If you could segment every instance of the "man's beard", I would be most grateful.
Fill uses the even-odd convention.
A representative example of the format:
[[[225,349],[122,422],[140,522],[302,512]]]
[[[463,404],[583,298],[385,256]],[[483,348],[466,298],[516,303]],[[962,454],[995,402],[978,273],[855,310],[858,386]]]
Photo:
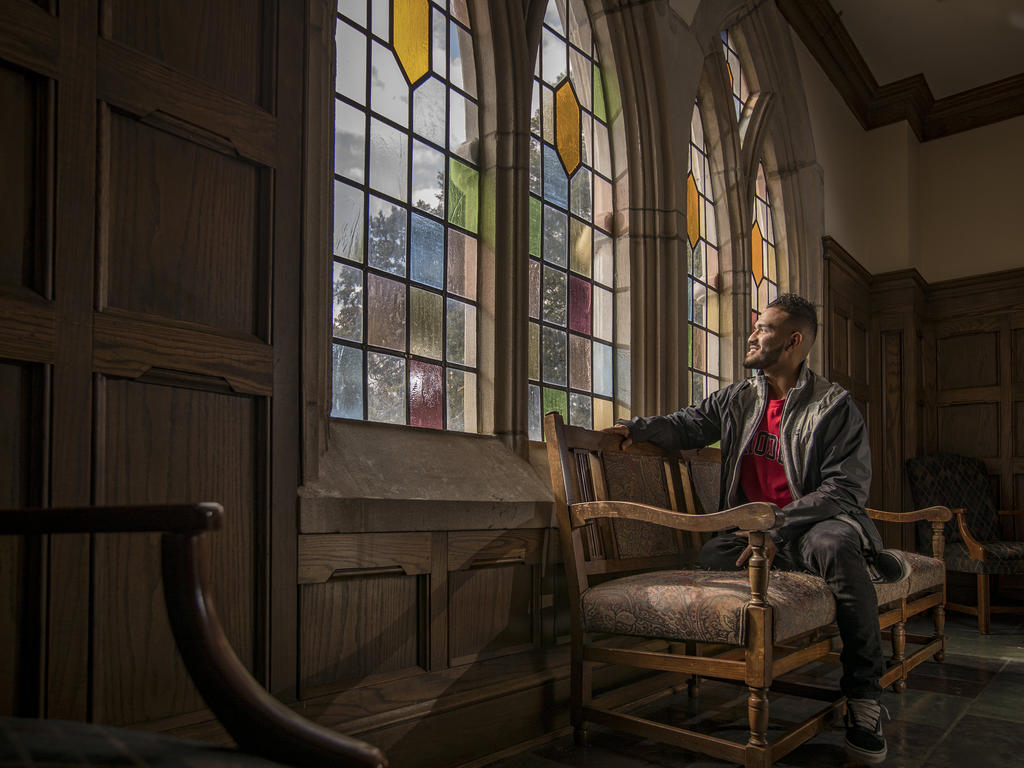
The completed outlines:
[[[749,369],[763,369],[775,364],[780,359],[783,350],[781,346],[774,349],[769,349],[759,348],[752,358],[750,355],[750,350],[744,360],[743,367]]]

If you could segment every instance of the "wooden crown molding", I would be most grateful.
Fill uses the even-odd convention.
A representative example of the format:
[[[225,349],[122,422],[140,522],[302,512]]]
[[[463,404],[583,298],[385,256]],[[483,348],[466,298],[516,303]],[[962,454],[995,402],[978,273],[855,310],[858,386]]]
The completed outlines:
[[[883,85],[879,85],[836,12],[827,0],[776,0],[779,9],[842,96],[866,131],[906,119],[920,142],[936,139],[1015,117],[1024,114],[1024,73],[936,100],[924,76],[919,74]]]

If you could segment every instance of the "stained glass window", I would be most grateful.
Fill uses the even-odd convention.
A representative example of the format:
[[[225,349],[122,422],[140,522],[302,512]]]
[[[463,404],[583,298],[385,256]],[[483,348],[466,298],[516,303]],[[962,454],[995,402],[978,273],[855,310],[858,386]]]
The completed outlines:
[[[332,416],[473,432],[477,431],[477,235],[479,223],[479,107],[472,31],[466,0],[439,3],[428,0],[340,0],[336,22],[336,55],[334,175]]]
[[[689,149],[689,170],[686,180],[686,210],[687,236],[686,240],[688,309],[688,363],[691,403],[698,403],[710,393],[719,389],[721,381],[720,363],[719,264],[718,236],[709,161],[700,109],[695,103],[692,115]]]
[[[741,117],[743,107],[749,96],[749,83],[741,65],[735,41],[727,30],[722,30],[721,35],[726,61],[728,74],[732,90],[733,99],[737,120]]]
[[[550,0],[547,6],[534,82],[531,122],[529,304],[529,437],[540,441],[543,413],[558,409],[568,423],[591,428],[610,426],[614,420],[614,273],[612,168],[608,124],[618,110],[598,59],[588,16],[582,0]]]
[[[758,166],[755,189],[754,212],[751,234],[751,322],[752,326],[770,302],[775,299],[779,291],[779,282],[772,208],[767,187],[763,161]]]

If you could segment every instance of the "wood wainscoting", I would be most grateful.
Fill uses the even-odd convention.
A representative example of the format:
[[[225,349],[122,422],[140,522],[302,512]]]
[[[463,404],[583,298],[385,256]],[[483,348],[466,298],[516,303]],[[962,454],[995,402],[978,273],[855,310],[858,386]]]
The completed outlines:
[[[873,464],[872,503],[886,509],[906,510],[911,508],[903,464],[910,457],[938,452],[960,453],[985,460],[1001,508],[1020,508],[1024,503],[1024,269],[1020,269],[928,284],[914,269],[871,276],[831,238],[824,238],[826,287],[824,321],[828,351],[828,375],[851,390],[859,405],[866,387],[868,392],[867,419],[872,442]],[[912,532],[899,533],[883,525],[886,545],[913,548]],[[1011,538],[1024,539],[1024,521],[1014,519],[1005,534]],[[861,363],[865,328],[868,334],[865,363]]]

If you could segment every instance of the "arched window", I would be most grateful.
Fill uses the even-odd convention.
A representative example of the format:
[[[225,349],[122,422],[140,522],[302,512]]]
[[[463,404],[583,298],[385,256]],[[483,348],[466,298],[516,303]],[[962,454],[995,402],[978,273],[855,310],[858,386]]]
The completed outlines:
[[[541,33],[541,49],[534,76],[531,127],[529,288],[529,438],[540,441],[542,413],[559,410],[570,424],[599,428],[614,422],[615,352],[613,197],[611,145],[608,125],[614,108],[596,52],[589,18],[581,0],[550,0]]]
[[[739,55],[735,41],[727,30],[723,30],[721,34],[733,99],[737,120],[741,117],[743,108],[749,97],[749,85],[741,64]]]
[[[334,185],[332,416],[474,432],[477,428],[477,239],[479,216],[479,123],[473,38],[466,0],[451,0],[446,10],[425,0],[340,0],[336,25]]]
[[[718,284],[719,270],[718,232],[708,155],[704,135],[704,128],[699,106],[695,103],[692,115],[689,149],[689,171],[686,179],[687,269],[689,349],[688,366],[690,374],[690,403],[698,403],[711,392],[720,388],[721,380],[720,339],[720,314]]]
[[[751,230],[751,319],[752,325],[771,301],[775,299],[779,291],[779,282],[772,208],[766,182],[763,161],[758,166],[755,188],[753,218]]]

